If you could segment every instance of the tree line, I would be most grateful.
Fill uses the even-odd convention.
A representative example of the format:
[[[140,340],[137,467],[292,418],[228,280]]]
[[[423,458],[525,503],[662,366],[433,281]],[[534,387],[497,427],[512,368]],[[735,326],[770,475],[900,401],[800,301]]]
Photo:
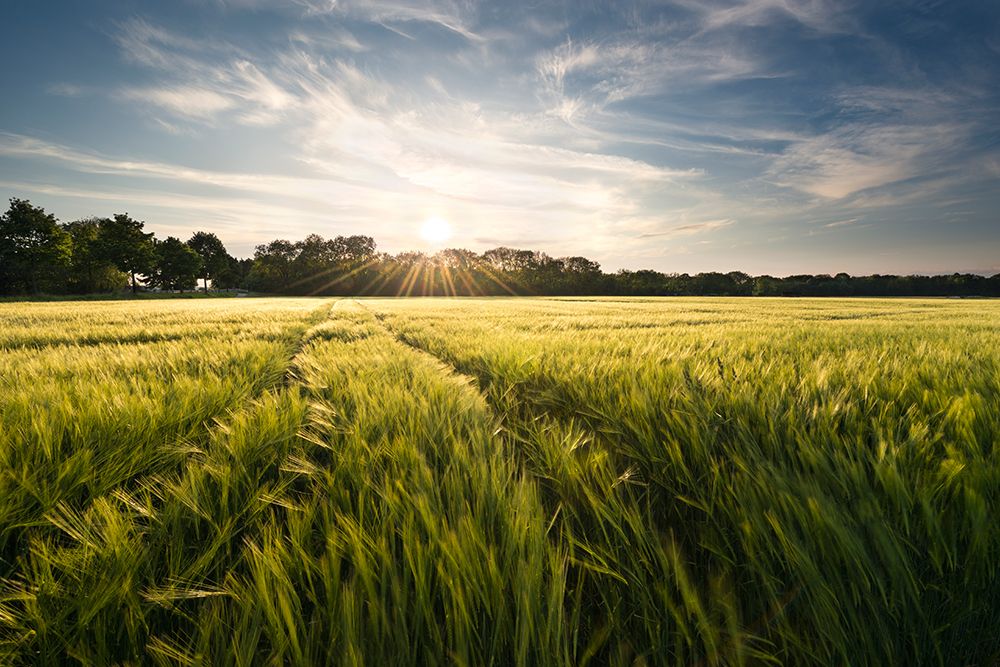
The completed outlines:
[[[0,294],[83,294],[145,289],[178,290],[207,289],[244,289],[257,292],[293,295],[369,295],[378,296],[433,295],[477,296],[498,295],[607,295],[640,296],[693,295],[751,296],[1000,296],[1000,274],[987,277],[974,274],[852,276],[842,272],[836,275],[754,276],[736,271],[726,273],[670,274],[649,270],[603,272],[598,263],[584,257],[554,258],[542,252],[502,247],[478,253],[463,249],[446,249],[431,255],[411,251],[394,255],[378,252],[373,237],[358,235],[326,239],[314,233],[297,242],[279,239],[256,247],[253,258],[238,259],[229,254],[221,240],[212,232],[198,231],[185,241],[169,236],[161,240],[144,230],[144,223],[124,213],[107,218],[92,217],[63,224],[30,201],[14,198],[0,220]]]
[[[216,287],[236,287],[239,282],[239,261],[230,256],[216,235],[199,231],[186,241],[170,236],[161,240],[144,230],[144,223],[124,213],[107,218],[92,217],[62,224],[51,214],[25,200],[13,198],[7,211],[0,218],[0,294],[83,294],[109,292],[130,288],[134,294],[141,287],[171,290],[193,289],[198,279],[204,280],[206,290],[210,278]]]

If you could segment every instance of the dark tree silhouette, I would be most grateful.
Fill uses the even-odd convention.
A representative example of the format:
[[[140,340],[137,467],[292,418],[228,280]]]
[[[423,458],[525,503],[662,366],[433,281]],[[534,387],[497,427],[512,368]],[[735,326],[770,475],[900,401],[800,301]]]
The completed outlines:
[[[253,264],[248,277],[248,284],[252,290],[280,293],[287,290],[292,281],[292,262],[298,254],[295,244],[289,241],[280,239],[256,247]]]
[[[81,294],[111,291],[119,288],[127,284],[128,277],[107,260],[100,257],[98,247],[98,238],[102,220],[98,218],[88,218],[68,223],[64,227],[72,239],[72,253],[67,284],[68,291]]]
[[[117,268],[130,276],[133,295],[137,290],[137,275],[148,275],[153,268],[155,257],[155,250],[153,242],[153,234],[144,232],[144,223],[133,219],[125,212],[124,214],[116,214],[110,219],[101,219],[95,246],[97,256],[111,263]]]
[[[150,286],[182,290],[196,286],[198,277],[221,288],[243,288],[265,293],[297,295],[464,296],[517,295],[604,295],[637,296],[695,295],[716,296],[1000,296],[1000,275],[955,274],[939,276],[837,275],[751,276],[741,271],[669,274],[651,270],[621,270],[612,274],[604,273],[597,262],[581,256],[554,258],[543,252],[499,246],[481,254],[465,249],[445,249],[433,255],[410,251],[393,255],[377,252],[375,240],[368,236],[339,236],[329,239],[313,234],[298,242],[279,239],[256,247],[253,257],[238,260],[229,255],[220,239],[211,232],[196,232],[186,244],[171,236],[157,244],[142,223],[122,214],[109,218],[90,218],[60,226],[53,216],[23,200],[11,199],[11,209],[0,218],[0,294],[113,291],[130,277],[134,294],[138,275],[147,276]]]
[[[228,253],[222,242],[214,233],[198,231],[188,240],[187,245],[201,257],[202,262],[201,277],[204,283],[204,292],[208,293],[208,280],[212,279],[214,283],[219,276],[229,270],[233,259]]]
[[[220,289],[247,289],[248,284],[247,282],[251,267],[253,266],[253,258],[236,259],[230,256],[226,267],[213,278],[213,285]]]
[[[169,237],[155,243],[155,259],[149,282],[153,286],[171,290],[184,290],[196,287],[198,276],[203,272],[203,261],[200,255],[186,244],[175,237]]]
[[[0,217],[0,293],[12,293],[27,291],[36,294],[51,287],[59,281],[69,266],[72,253],[72,240],[69,234],[61,228],[54,216],[25,200],[11,198],[9,210]]]

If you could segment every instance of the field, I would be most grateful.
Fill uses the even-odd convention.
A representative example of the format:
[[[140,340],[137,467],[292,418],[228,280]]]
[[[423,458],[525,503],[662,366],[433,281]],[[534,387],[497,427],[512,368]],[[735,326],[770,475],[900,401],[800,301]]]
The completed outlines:
[[[309,299],[0,303],[0,664],[686,665],[993,665],[1000,659],[1000,302],[982,300],[548,299]]]

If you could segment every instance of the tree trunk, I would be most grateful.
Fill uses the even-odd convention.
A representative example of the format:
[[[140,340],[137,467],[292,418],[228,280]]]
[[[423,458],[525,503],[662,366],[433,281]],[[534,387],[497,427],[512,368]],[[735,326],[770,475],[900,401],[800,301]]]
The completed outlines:
[[[207,280],[207,275],[203,277],[204,289],[204,293],[206,294],[208,293]]]
[[[135,273],[131,271],[131,282],[132,294],[135,295],[137,291]]]

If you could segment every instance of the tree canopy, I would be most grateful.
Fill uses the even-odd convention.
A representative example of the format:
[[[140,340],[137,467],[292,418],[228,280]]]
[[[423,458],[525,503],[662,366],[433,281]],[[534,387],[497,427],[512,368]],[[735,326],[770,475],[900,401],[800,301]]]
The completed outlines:
[[[69,266],[72,255],[72,240],[69,233],[60,225],[54,216],[24,200],[13,198],[10,202],[10,208],[0,219],[0,291],[37,293],[52,290],[60,281]]]
[[[99,242],[101,227],[109,223],[108,219],[89,218],[68,223],[63,228],[69,233],[72,243],[72,251],[67,286],[68,291],[75,293],[95,293],[109,291],[122,287],[128,282],[128,276],[100,254]]]
[[[201,278],[204,288],[241,288],[264,293],[299,295],[440,295],[463,296],[506,295],[598,295],[641,296],[692,295],[748,296],[1000,296],[1000,274],[989,277],[973,274],[852,276],[845,273],[775,277],[767,275],[753,276],[739,271],[675,274],[649,270],[623,270],[606,274],[596,262],[583,256],[556,257],[537,251],[499,246],[481,253],[454,247],[429,255],[417,252],[379,253],[374,238],[362,235],[338,236],[328,239],[314,233],[299,241],[277,239],[257,246],[252,258],[238,259],[231,256],[218,236],[205,230],[194,233],[186,243],[172,236],[158,242],[141,222],[124,213],[107,218],[89,218],[63,224],[39,207],[15,198],[0,219],[0,294],[83,293],[115,291],[130,283],[134,292],[141,282],[147,287],[172,290],[194,289]]]
[[[168,290],[183,290],[195,288],[199,276],[203,271],[204,262],[201,255],[194,249],[177,238],[170,236],[165,239],[155,243],[154,267],[148,280],[151,285]]]
[[[197,253],[201,259],[200,277],[204,280],[204,290],[208,292],[208,279],[217,280],[220,276],[231,270],[231,266],[233,259],[228,253],[223,243],[214,233],[198,231],[187,242],[187,246]]]
[[[137,275],[147,275],[153,270],[156,258],[153,240],[153,234],[144,232],[144,223],[133,219],[127,213],[116,214],[110,219],[102,219],[99,225],[95,246],[96,256],[109,262],[121,271],[130,275],[133,294],[137,288]]]

